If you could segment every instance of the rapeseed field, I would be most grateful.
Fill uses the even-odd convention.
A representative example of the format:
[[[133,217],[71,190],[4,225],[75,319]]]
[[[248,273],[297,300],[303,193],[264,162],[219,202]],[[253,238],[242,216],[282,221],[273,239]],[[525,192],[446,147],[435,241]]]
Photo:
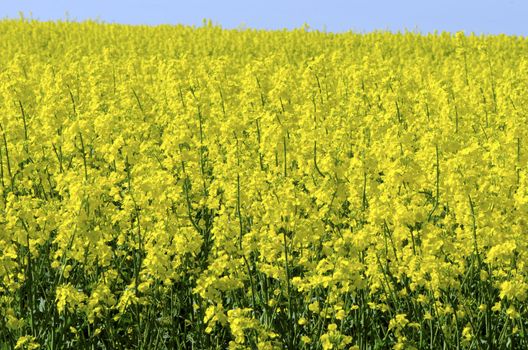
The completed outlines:
[[[42,22],[6,19],[0,22],[0,349],[528,349],[528,42],[524,37],[436,33],[325,33],[304,28],[287,31],[228,30],[206,23],[201,27],[175,26],[133,26],[83,22]]]

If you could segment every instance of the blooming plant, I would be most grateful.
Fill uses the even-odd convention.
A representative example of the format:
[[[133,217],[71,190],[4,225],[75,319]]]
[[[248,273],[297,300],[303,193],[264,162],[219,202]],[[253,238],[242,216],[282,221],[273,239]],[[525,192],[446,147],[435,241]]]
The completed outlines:
[[[528,41],[522,37],[407,33],[333,34],[303,29],[288,31],[227,30],[208,24],[198,28],[182,26],[129,26],[94,23],[45,22],[4,20],[0,22],[0,349],[410,349],[415,348],[528,349],[528,239],[528,94]]]

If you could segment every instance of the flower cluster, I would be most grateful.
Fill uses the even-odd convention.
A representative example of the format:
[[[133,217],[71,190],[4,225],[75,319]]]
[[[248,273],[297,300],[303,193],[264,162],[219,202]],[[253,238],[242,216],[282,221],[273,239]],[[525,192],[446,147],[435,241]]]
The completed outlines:
[[[129,26],[94,23],[43,22],[5,20],[0,22],[0,342],[10,348],[99,348],[300,349],[439,348],[528,348],[527,330],[528,262],[528,150],[527,39],[519,37],[405,33],[333,34],[303,29],[288,31],[225,30],[207,23],[198,28],[179,26]]]

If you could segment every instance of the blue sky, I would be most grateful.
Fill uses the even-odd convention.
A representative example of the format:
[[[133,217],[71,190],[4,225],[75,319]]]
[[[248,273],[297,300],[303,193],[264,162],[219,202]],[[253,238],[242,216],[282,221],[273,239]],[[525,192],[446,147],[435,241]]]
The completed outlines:
[[[422,32],[443,31],[457,32],[461,30],[474,33],[528,35],[528,25],[524,23],[528,17],[528,0],[360,0],[293,1],[283,0],[264,0],[258,1],[244,0],[125,0],[0,0],[0,17],[18,18],[20,10],[27,17],[43,20],[64,19],[68,16],[70,20],[98,19],[102,21],[132,24],[176,24],[201,25],[203,18],[211,19],[215,23],[227,28],[234,28],[243,26],[262,29],[298,28],[305,23],[316,29],[337,32],[351,30],[362,32],[377,30],[417,30]]]

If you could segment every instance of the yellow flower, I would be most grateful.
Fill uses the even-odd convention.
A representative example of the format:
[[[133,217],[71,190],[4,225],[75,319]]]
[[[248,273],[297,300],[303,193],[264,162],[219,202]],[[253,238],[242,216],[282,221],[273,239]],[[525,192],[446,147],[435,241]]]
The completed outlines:
[[[60,314],[67,310],[70,312],[81,311],[84,307],[85,302],[87,298],[83,292],[76,289],[70,284],[62,285],[58,287],[57,286],[56,295],[57,310]]]
[[[305,344],[310,344],[311,342],[311,338],[305,335],[301,336],[301,341]]]
[[[500,301],[498,303],[497,301],[494,305],[491,309],[491,310],[495,312],[499,312],[502,308],[502,305]]]
[[[338,311],[335,316],[337,320],[343,320],[346,316],[346,312],[342,309]]]
[[[26,349],[30,350],[39,349],[41,345],[37,342],[35,337],[33,336],[23,336],[18,339],[14,349]]]
[[[406,326],[409,322],[406,314],[397,314],[394,318],[390,320],[389,325],[389,330],[392,329],[401,329]]]
[[[310,304],[309,303],[308,309],[313,312],[316,313],[318,313],[320,310],[319,302],[317,301],[315,301]]]
[[[465,326],[462,331],[463,343],[467,344],[468,343],[473,339],[473,332],[471,326],[469,324]]]
[[[506,314],[512,319],[516,319],[520,318],[521,315],[520,314],[516,309],[514,306],[510,305],[506,311]]]

